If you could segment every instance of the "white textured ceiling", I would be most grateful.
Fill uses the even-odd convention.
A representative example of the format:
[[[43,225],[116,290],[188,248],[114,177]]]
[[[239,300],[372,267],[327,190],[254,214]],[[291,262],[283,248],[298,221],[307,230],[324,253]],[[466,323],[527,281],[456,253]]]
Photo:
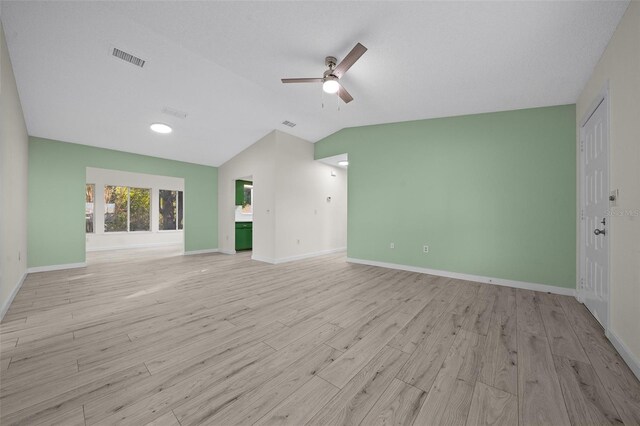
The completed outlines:
[[[575,102],[626,8],[628,1],[515,2],[302,2],[170,2],[3,2],[0,10],[30,135],[210,165],[219,166],[275,128],[314,142],[342,128],[372,124],[571,103]],[[359,41],[369,49],[341,81],[356,100],[345,106],[335,96],[323,95],[320,85],[281,85],[281,77],[317,77],[324,71],[324,56],[333,55],[341,59]],[[110,56],[114,46],[148,60],[142,70]],[[158,135],[149,131],[148,125],[158,120],[173,125],[172,135]],[[166,106],[189,113],[184,120],[160,112]],[[298,124],[293,129],[279,124],[286,119]]]

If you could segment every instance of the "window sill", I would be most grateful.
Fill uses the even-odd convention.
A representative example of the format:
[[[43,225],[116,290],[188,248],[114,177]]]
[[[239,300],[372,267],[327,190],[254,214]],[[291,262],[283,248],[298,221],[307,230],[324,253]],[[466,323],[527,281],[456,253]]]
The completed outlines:
[[[106,231],[102,233],[87,233],[87,235],[117,235],[136,234],[151,234],[154,232],[152,231],[112,231],[108,232]]]
[[[145,234],[170,233],[180,233],[184,232],[184,228],[180,230],[169,230],[147,231],[122,231],[100,232],[90,232],[92,233],[85,232],[85,236],[100,235],[125,235],[132,234],[136,235]]]

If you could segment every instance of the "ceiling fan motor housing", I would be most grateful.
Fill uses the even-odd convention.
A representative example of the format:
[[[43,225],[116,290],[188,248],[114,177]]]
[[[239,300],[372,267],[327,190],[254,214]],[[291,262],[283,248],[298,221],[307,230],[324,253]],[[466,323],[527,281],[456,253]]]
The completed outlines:
[[[331,70],[332,70],[336,67],[337,61],[337,60],[335,57],[331,56],[327,56],[325,59],[325,65]]]
[[[338,77],[332,74],[333,70],[329,69],[325,71],[323,75],[323,79],[324,81],[329,80],[338,80]]]

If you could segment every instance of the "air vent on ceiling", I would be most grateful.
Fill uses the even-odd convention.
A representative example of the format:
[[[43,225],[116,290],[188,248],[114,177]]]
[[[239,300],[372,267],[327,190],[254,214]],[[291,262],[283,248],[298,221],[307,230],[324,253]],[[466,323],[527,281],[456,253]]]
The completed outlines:
[[[187,117],[187,113],[179,110],[168,107],[164,107],[162,110],[162,113],[176,117],[181,119],[185,119]]]
[[[116,48],[113,48],[113,53],[112,51],[113,56],[135,65],[142,68],[145,65],[146,61],[142,59],[128,53],[120,50]]]
[[[287,120],[286,120],[281,123],[289,127],[295,127],[296,125],[296,123],[291,122]]]

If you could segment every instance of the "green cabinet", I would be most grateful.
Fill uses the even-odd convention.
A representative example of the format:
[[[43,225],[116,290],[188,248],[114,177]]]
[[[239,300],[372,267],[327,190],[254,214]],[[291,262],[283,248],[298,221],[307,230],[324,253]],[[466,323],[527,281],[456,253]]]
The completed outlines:
[[[235,231],[235,250],[248,250],[252,249],[252,222],[236,222]]]
[[[252,181],[236,180],[235,187],[235,205],[251,204],[251,190],[245,190],[245,185],[252,185]]]

